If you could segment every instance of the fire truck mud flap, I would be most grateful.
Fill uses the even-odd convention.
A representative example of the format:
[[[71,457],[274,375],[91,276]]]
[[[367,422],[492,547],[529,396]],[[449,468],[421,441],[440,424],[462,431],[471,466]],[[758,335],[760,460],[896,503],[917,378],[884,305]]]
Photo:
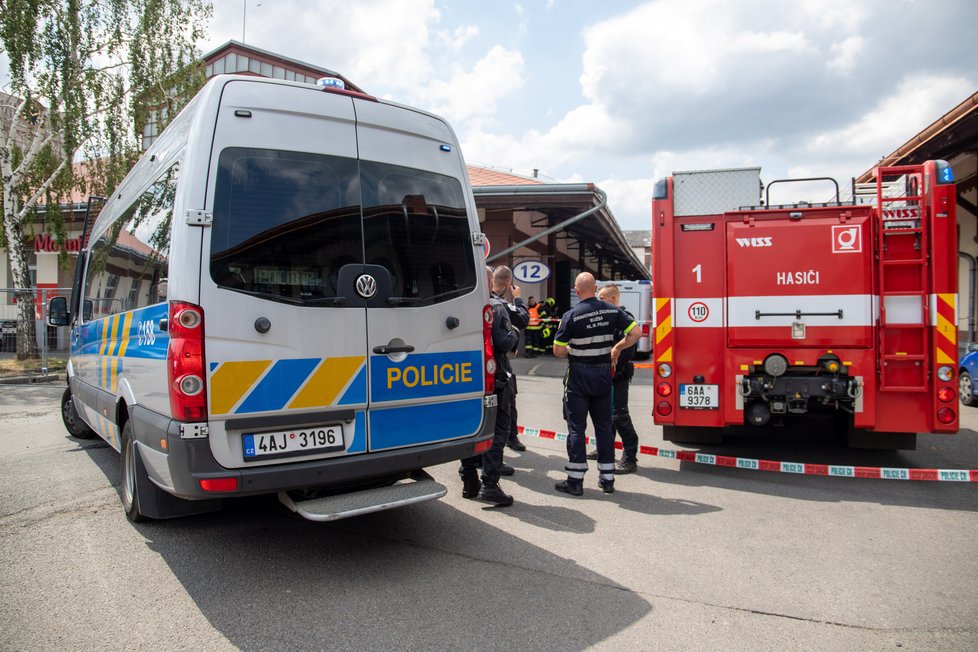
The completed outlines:
[[[423,470],[412,474],[411,478],[388,486],[304,500],[295,500],[288,492],[280,492],[277,497],[287,507],[307,520],[325,522],[386,510],[438,499],[447,494],[447,487],[437,482]]]
[[[676,443],[699,444],[717,444],[722,443],[723,439],[724,429],[716,427],[680,426],[667,426],[663,425],[663,440]]]

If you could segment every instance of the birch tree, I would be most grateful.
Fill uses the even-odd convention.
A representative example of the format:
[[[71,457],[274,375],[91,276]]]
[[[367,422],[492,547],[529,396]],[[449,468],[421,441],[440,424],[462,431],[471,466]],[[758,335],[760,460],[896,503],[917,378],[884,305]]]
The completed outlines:
[[[0,54],[7,57],[10,72],[0,97],[0,171],[3,230],[0,245],[7,248],[14,288],[18,289],[18,358],[36,357],[35,308],[30,277],[27,244],[37,230],[48,230],[61,246],[67,231],[58,207],[72,188],[93,194],[105,194],[113,189],[139,156],[143,127],[151,115],[161,124],[175,115],[205,81],[197,47],[212,9],[206,0],[0,0]],[[73,174],[72,162],[87,160],[84,176]]]

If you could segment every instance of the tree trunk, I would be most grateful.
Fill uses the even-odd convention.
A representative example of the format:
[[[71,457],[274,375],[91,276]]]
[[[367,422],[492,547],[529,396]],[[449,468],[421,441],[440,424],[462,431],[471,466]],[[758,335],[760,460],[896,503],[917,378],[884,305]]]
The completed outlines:
[[[23,238],[19,238],[13,247],[8,239],[8,257],[14,248],[20,249],[18,258],[22,261],[22,267],[19,271],[13,263],[14,256],[10,256],[11,260],[12,276],[15,282],[18,310],[17,339],[17,360],[34,359],[39,358],[36,333],[36,322],[35,293],[30,281],[30,277]]]
[[[6,216],[4,226],[7,243],[8,260],[10,264],[12,285],[15,289],[18,308],[17,339],[17,359],[39,358],[36,336],[36,326],[35,299],[28,266],[26,242],[23,235],[10,218]],[[12,215],[14,206],[5,206],[7,216]]]

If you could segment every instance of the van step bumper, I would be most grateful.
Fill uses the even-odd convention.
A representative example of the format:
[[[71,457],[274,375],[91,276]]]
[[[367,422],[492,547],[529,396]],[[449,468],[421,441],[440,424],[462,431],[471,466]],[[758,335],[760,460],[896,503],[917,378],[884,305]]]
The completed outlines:
[[[427,473],[415,474],[416,479],[400,482],[390,486],[306,500],[296,501],[286,492],[278,492],[279,500],[292,511],[311,521],[332,521],[437,499],[447,494],[447,488],[433,479]]]

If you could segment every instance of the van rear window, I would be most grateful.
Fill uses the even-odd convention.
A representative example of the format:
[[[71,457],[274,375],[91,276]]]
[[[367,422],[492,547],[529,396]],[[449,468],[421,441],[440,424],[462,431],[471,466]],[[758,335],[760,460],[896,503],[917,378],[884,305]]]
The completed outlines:
[[[211,277],[220,286],[277,301],[328,306],[330,297],[352,296],[352,288],[338,288],[340,268],[352,263],[379,265],[390,271],[393,292],[385,301],[390,307],[429,305],[471,292],[476,288],[475,262],[462,185],[454,178],[409,168],[331,156],[244,148],[227,148],[219,158],[211,248]]]
[[[305,303],[336,296],[339,268],[349,263],[363,263],[357,160],[312,154],[248,148],[228,148],[222,152],[219,161],[211,245],[211,277],[220,286],[288,303]]]

